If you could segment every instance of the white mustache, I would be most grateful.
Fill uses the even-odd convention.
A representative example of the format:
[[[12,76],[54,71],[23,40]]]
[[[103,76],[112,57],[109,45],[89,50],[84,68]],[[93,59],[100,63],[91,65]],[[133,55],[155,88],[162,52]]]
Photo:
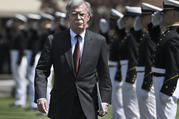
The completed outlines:
[[[83,21],[84,20],[77,20],[76,19],[75,24],[81,23],[82,25]]]

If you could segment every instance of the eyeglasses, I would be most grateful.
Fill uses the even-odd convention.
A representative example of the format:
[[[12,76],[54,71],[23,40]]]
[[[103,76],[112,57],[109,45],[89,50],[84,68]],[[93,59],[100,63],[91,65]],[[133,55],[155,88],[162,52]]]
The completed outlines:
[[[87,13],[83,13],[73,12],[70,14],[74,17],[77,17],[78,15],[83,18],[87,15]]]

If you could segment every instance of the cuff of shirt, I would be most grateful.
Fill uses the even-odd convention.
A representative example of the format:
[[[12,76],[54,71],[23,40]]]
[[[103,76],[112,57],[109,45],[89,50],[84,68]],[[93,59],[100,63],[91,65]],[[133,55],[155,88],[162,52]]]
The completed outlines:
[[[40,100],[44,100],[45,99],[46,101],[46,98],[39,98],[38,100],[37,98],[37,102],[38,104]]]
[[[106,104],[108,107],[109,104],[105,102],[102,102],[102,104]]]

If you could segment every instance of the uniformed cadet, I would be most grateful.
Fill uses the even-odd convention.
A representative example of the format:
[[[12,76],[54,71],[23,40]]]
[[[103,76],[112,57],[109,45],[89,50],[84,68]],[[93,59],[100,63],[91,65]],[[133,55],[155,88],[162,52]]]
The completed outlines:
[[[15,32],[14,24],[14,20],[15,19],[11,18],[7,20],[5,24],[5,38],[7,42],[7,48],[8,46],[7,53],[8,51],[7,56],[6,62],[7,61],[8,61],[8,65],[9,73],[12,73],[11,68],[10,52],[11,48],[10,50],[11,46],[10,48],[11,45],[11,42],[14,37],[15,33],[14,30]],[[14,93],[13,94],[14,96]]]
[[[122,92],[122,87],[121,89],[122,83],[119,81],[121,77],[116,76],[116,71],[117,73],[118,64],[120,67],[119,57],[120,53],[119,52],[119,48],[122,40],[126,34],[125,35],[125,30],[124,25],[118,25],[123,21],[120,19],[122,19],[124,15],[120,12],[114,9],[111,9],[111,14],[114,18],[112,19],[115,19],[115,26],[114,26],[116,34],[115,32],[115,34],[116,36],[112,38],[115,40],[111,41],[110,59],[110,63],[112,61],[116,63],[117,63],[117,65],[112,67],[110,67],[110,71],[112,83],[112,118],[115,119],[125,119],[125,116],[123,107]],[[114,54],[116,58],[112,58]],[[121,20],[121,22],[116,22],[120,20]],[[116,78],[117,80],[117,81],[115,80]]]
[[[109,45],[109,60],[110,74],[112,82],[113,84],[115,73],[116,73],[118,58],[119,58],[118,55],[118,51],[119,41],[117,31],[117,19],[121,17],[122,14],[116,10],[115,9],[111,9],[110,13],[109,26],[110,28],[108,33]]]
[[[173,0],[164,0],[164,4],[163,23],[166,26],[168,26],[168,30],[163,34],[163,40],[161,40],[159,47],[157,51],[156,59],[155,63],[155,67],[152,68],[152,72],[154,72],[153,76],[154,86],[156,97],[157,115],[157,119],[174,119],[176,118],[177,106],[177,101],[179,97],[179,80],[178,82],[179,74],[179,23],[179,1]]]
[[[139,7],[132,7],[126,6],[125,9],[125,14],[124,19],[126,26],[126,27],[129,31],[129,32],[126,39],[126,49],[127,49],[126,53],[128,62],[127,67],[124,72],[126,72],[126,74],[122,74],[124,78],[123,80],[124,80],[122,87],[123,99],[123,105],[126,117],[126,119],[138,119],[140,118],[138,105],[136,93],[136,81],[135,83],[136,77],[136,71],[138,52],[138,47],[141,41],[142,35],[142,30],[140,29],[137,30],[139,31],[135,31],[133,27],[134,26],[134,22],[137,16],[141,15],[141,8]]]
[[[122,15],[123,16],[121,13],[114,9],[111,9],[110,13],[111,17],[110,15],[109,27],[110,27],[108,34],[109,44],[109,61],[108,65],[109,63],[110,77],[113,85],[114,81],[114,79],[117,68],[117,66],[119,59],[119,55],[118,51],[119,43],[118,34],[117,21],[119,17],[120,19]]]
[[[55,32],[52,25],[52,20],[53,22],[54,18],[52,15],[45,13],[40,14],[41,16],[41,23],[40,27],[41,25],[40,37],[38,45],[38,53],[39,51],[37,58],[38,59],[40,58],[41,50],[42,52],[45,43],[48,37],[52,37],[49,35],[52,34]],[[48,78],[47,91],[47,101],[49,105],[50,99],[50,92],[52,88],[52,77],[53,79],[52,75],[54,73],[49,73],[51,74]],[[51,72],[53,72],[53,66],[51,69]]]
[[[26,48],[25,52],[27,59],[28,64],[27,67],[27,78],[29,82],[28,93],[29,91],[29,108],[27,109],[32,110],[37,109],[37,105],[34,102],[34,83],[35,71],[35,67],[37,63],[37,59],[36,58],[38,51],[38,42],[39,38],[38,29],[39,26],[38,22],[41,18],[41,16],[37,14],[29,14],[27,15],[28,21],[28,35],[27,50]]]
[[[16,14],[15,17],[15,21],[16,33],[15,33],[16,35],[11,44],[11,49],[10,53],[11,59],[11,67],[14,79],[15,79],[15,100],[12,106],[20,107],[24,107],[26,103],[26,90],[27,82],[26,75],[27,59],[26,59],[24,50],[26,49],[27,41],[27,32],[24,25],[27,21],[27,18],[24,16],[20,14]]]
[[[157,44],[160,40],[161,33],[160,26],[161,22],[158,22],[159,19],[153,20],[151,19],[153,18],[154,19],[155,12],[159,12],[163,10],[162,9],[156,6],[146,3],[142,3],[141,7],[142,9],[141,21],[142,23],[143,28],[148,30],[148,31],[143,38],[141,45],[140,43],[139,51],[139,55],[138,66],[136,67],[137,75],[137,87],[136,89],[137,93],[137,97],[139,106],[140,116],[141,119],[156,119],[156,106],[155,95],[152,78],[151,67],[152,67],[155,54],[156,50]],[[152,16],[153,13],[153,17]]]
[[[123,15],[123,17],[119,18],[117,22],[118,30],[118,38],[120,41],[119,40],[119,45],[118,49],[119,48],[118,52],[119,58],[117,70],[115,76],[115,87],[114,87],[116,91],[116,107],[118,107],[116,113],[117,111],[117,118],[122,119],[126,119],[126,118],[123,105],[123,93],[122,88],[123,82],[126,80],[124,80],[127,69],[127,63],[128,63],[126,55],[126,37],[127,35],[124,23]]]
[[[8,64],[5,62],[9,60],[7,60],[8,52],[8,41],[5,37],[5,29],[0,23],[0,74],[5,73],[5,64]]]
[[[46,13],[42,13],[40,14],[41,16],[41,25],[40,23],[41,29],[41,34],[44,35],[42,34],[47,34],[47,37],[49,34],[53,34],[55,29],[53,28],[55,28],[53,22],[55,18],[53,18],[55,17],[50,14]]]
[[[60,12],[55,12],[54,17],[55,15],[55,32],[63,31],[66,30],[68,26],[67,23],[66,17],[66,13]]]

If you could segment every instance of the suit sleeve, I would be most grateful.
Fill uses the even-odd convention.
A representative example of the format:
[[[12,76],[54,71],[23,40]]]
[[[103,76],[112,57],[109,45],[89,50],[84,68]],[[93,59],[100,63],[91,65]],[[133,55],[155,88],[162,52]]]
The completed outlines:
[[[47,82],[48,80],[47,79],[50,74],[51,64],[52,66],[51,53],[51,42],[49,38],[47,41],[46,39],[46,42],[42,51],[40,58],[36,67],[35,74],[35,102],[37,102],[37,99],[42,98],[46,98]]]
[[[97,67],[97,70],[99,78],[99,87],[101,95],[102,101],[103,102],[109,103],[110,105],[111,101],[111,96],[112,88],[111,81],[109,75],[108,61],[107,54],[107,45],[105,41],[105,39],[103,39],[102,42],[101,46],[99,59]]]
[[[167,48],[166,49],[165,56],[166,54],[166,75],[163,85],[161,89],[161,92],[169,96],[172,96],[176,88],[177,82],[179,77],[178,73],[179,75],[178,69],[179,65],[178,60],[179,62],[179,41],[176,39],[172,39],[168,44]]]

